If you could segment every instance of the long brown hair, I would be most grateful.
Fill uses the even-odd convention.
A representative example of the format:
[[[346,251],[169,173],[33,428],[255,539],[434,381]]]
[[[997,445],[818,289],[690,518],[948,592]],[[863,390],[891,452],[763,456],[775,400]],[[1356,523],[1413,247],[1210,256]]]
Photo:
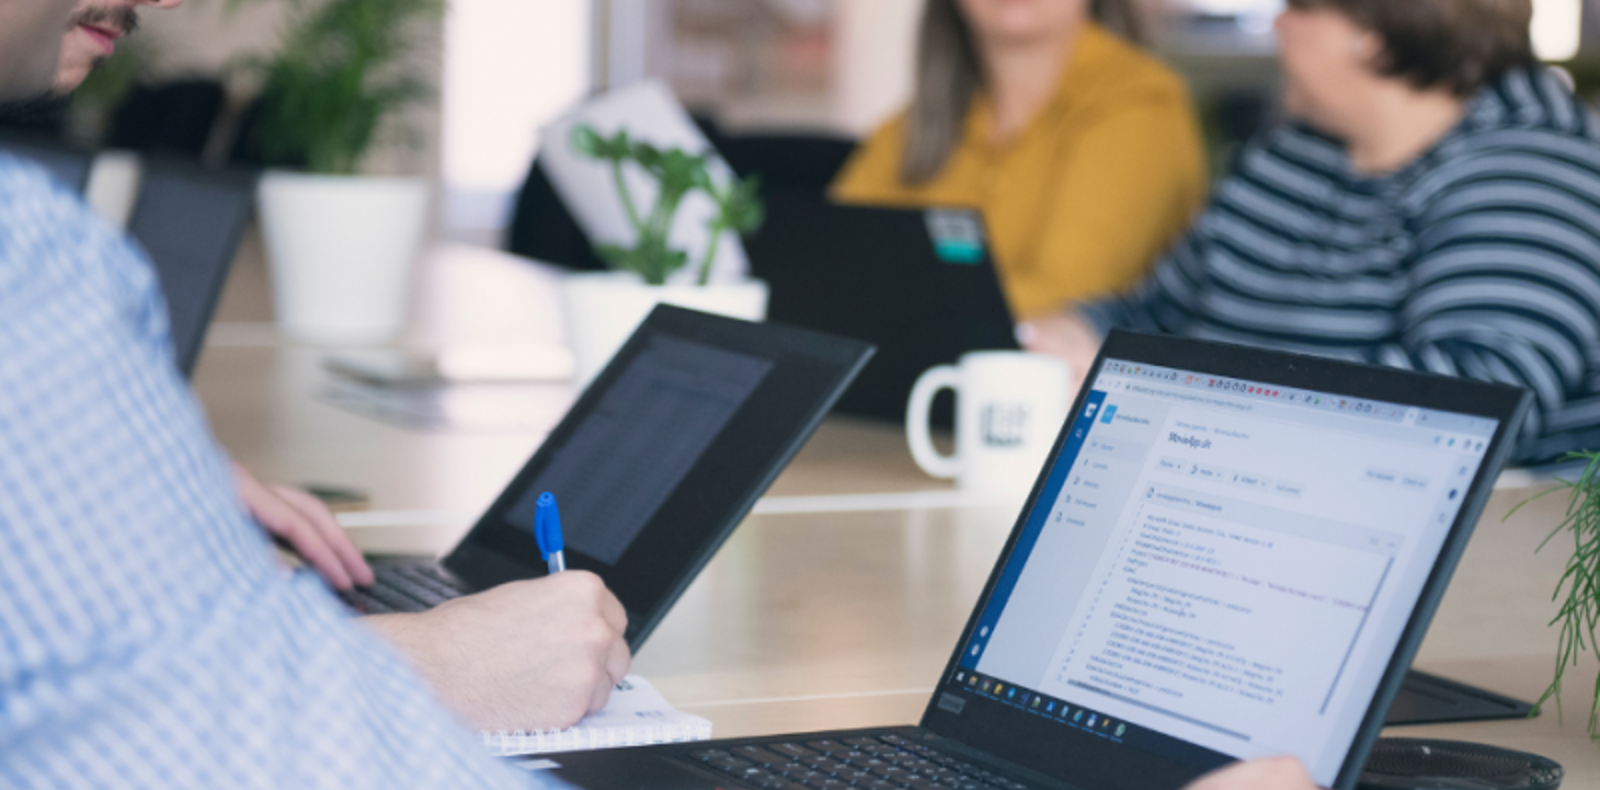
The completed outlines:
[[[956,147],[974,94],[982,84],[982,76],[975,43],[970,28],[957,6],[957,0],[927,0],[920,29],[917,55],[915,92],[907,120],[905,144],[900,170],[902,181],[909,185],[924,185],[941,171]],[[1090,14],[1099,24],[1130,41],[1140,44],[1144,39],[1143,25],[1134,0],[1090,0]]]

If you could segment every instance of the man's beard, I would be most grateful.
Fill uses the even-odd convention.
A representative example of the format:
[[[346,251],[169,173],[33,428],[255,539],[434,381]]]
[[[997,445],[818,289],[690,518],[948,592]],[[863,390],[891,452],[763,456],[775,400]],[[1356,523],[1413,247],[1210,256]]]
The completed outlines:
[[[63,122],[71,103],[71,92],[53,89],[23,100],[0,104],[0,126],[35,131],[57,130]],[[137,13],[133,8],[123,7],[108,8],[99,6],[90,6],[72,15],[66,28],[69,33],[81,25],[118,30],[125,36],[135,33],[139,25]]]

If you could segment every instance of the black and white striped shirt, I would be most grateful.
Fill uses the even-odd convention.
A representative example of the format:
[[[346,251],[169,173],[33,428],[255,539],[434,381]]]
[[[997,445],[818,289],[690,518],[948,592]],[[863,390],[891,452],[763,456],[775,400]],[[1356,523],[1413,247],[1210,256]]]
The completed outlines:
[[[1211,206],[1154,272],[1128,296],[1084,306],[1085,314],[1096,324],[1262,345],[1371,363],[1524,385],[1536,393],[1536,408],[1516,453],[1521,462],[1553,461],[1573,449],[1600,449],[1600,125],[1552,72],[1518,70],[1476,95],[1464,120],[1430,151],[1399,172],[1376,178],[1355,173],[1342,146],[1305,128],[1281,126],[1248,148],[1213,193]]]

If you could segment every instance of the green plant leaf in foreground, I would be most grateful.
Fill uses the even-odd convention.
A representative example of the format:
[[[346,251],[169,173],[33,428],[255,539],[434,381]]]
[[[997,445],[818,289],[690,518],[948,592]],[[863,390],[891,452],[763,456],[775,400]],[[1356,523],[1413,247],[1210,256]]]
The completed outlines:
[[[1508,519],[1525,505],[1544,496],[1561,491],[1569,491],[1569,501],[1564,519],[1539,546],[1540,552],[1563,533],[1571,533],[1572,549],[1563,574],[1552,597],[1560,606],[1550,625],[1559,627],[1556,663],[1552,682],[1535,705],[1535,713],[1550,700],[1555,700],[1559,717],[1562,713],[1561,694],[1566,671],[1576,667],[1583,652],[1600,652],[1600,550],[1600,452],[1571,453],[1566,460],[1582,460],[1588,463],[1576,482],[1558,481],[1558,485],[1521,503],[1507,515]],[[1600,741],[1600,682],[1598,681],[1586,728],[1592,740]]]

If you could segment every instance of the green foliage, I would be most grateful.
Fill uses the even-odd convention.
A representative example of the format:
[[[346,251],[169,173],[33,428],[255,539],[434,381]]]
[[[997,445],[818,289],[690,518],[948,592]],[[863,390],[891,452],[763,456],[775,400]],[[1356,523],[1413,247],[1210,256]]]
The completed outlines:
[[[353,174],[380,133],[408,106],[431,95],[433,89],[410,68],[420,23],[439,18],[445,10],[444,0],[280,0],[289,6],[290,19],[277,54],[243,64],[261,76],[262,115],[258,129],[261,151],[271,164],[304,164],[312,173]],[[233,6],[260,0],[230,0]]]
[[[154,54],[162,49],[159,43],[152,44],[153,33],[142,33],[119,42],[114,53],[93,69],[78,88],[72,91],[68,113],[68,135],[74,143],[90,149],[104,146],[113,114],[150,70]]]
[[[118,43],[113,55],[99,63],[88,75],[80,86],[71,93],[74,106],[91,106],[108,110],[117,107],[143,76],[151,59],[147,40],[148,32]]]
[[[588,125],[578,125],[572,130],[570,144],[580,154],[609,164],[614,184],[636,238],[633,248],[597,244],[597,252],[614,268],[638,273],[649,284],[660,285],[688,264],[688,253],[670,248],[668,238],[681,201],[693,191],[702,191],[712,199],[718,211],[709,223],[710,241],[698,268],[698,283],[707,284],[723,232],[749,233],[759,228],[765,217],[757,176],[721,185],[712,178],[706,157],[675,149],[662,150],[648,143],[632,141],[624,128],[607,138]],[[658,195],[648,216],[641,215],[623,176],[623,166],[631,161],[658,182]]]
[[[1600,652],[1600,544],[1600,452],[1572,453],[1567,460],[1587,460],[1587,466],[1576,482],[1560,481],[1560,485],[1527,501],[1560,491],[1568,491],[1570,495],[1565,520],[1539,545],[1541,551],[1562,533],[1571,533],[1573,550],[1552,598],[1561,605],[1551,624],[1561,626],[1553,681],[1538,701],[1535,711],[1550,700],[1555,699],[1559,716],[1561,709],[1560,696],[1566,669],[1576,667],[1583,652]],[[1588,722],[1588,732],[1592,739],[1600,742],[1600,686],[1597,686]]]

